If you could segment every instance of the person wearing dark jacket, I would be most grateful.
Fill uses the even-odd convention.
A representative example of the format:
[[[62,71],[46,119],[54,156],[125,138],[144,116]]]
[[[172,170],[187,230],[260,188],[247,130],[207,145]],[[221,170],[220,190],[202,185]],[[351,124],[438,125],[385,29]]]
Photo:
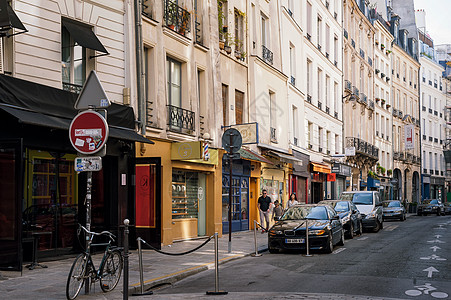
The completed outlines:
[[[261,226],[263,226],[267,232],[268,228],[269,229],[270,216],[270,212],[271,198],[267,195],[267,191],[263,189],[262,194],[263,195],[258,198],[258,206],[260,214],[260,218]],[[264,221],[266,222],[266,226],[263,225]]]

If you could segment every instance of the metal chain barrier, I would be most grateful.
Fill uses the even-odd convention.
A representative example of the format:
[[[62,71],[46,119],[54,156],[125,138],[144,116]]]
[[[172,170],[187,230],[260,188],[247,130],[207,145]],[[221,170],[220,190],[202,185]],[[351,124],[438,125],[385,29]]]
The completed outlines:
[[[138,236],[137,240],[142,242],[147,245],[150,249],[162,254],[176,256],[185,255],[193,252],[201,248],[211,241],[212,238],[214,238],[214,234],[213,236],[210,236],[205,242],[193,249],[185,252],[177,253],[172,253],[163,251],[156,248],[147,243],[146,241],[139,237]]]

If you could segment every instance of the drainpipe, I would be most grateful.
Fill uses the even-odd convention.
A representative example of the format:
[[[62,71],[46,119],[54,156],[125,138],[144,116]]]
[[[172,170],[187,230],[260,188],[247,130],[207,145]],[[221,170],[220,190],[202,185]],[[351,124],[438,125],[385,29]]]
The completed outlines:
[[[135,32],[136,64],[137,88],[137,98],[138,118],[138,122],[139,132],[145,136],[146,130],[146,119],[145,102],[143,88],[144,88],[143,65],[143,49],[142,26],[142,0],[134,0],[135,22]]]

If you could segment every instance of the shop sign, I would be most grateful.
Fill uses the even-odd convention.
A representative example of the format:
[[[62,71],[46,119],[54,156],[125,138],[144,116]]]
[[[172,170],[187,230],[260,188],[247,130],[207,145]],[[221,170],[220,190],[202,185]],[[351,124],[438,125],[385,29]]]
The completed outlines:
[[[354,147],[348,147],[346,148],[345,149],[345,156],[355,156],[356,154],[356,148]]]
[[[74,167],[76,172],[96,171],[100,171],[102,168],[102,158],[98,156],[90,156],[88,157],[79,157],[75,158],[75,162]]]
[[[431,180],[430,176],[424,176],[423,174],[423,183],[429,184],[430,182],[431,184]]]
[[[236,125],[232,125],[229,127],[236,129],[241,133],[242,139],[242,144],[257,144],[258,142],[258,123],[254,123],[240,124]]]
[[[327,181],[331,182],[335,182],[336,180],[336,174],[334,173],[331,173],[327,174]]]
[[[405,133],[405,141],[404,139],[405,145],[405,149],[408,150],[414,149],[414,124],[404,125]]]
[[[171,160],[179,160],[198,159],[202,159],[202,155],[203,151],[202,143],[199,141],[195,141],[197,142],[180,142],[172,143],[171,150]]]
[[[332,173],[336,173],[338,175],[349,177],[352,175],[352,170],[350,166],[345,165],[337,163],[334,163],[332,166]]]

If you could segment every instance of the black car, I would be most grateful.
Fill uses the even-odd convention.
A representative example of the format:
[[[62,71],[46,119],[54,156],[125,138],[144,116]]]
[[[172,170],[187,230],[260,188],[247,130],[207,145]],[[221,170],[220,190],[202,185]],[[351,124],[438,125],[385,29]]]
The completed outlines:
[[[445,214],[451,214],[451,202],[448,202],[444,203],[444,210]]]
[[[362,218],[360,213],[355,204],[350,201],[346,200],[324,200],[319,202],[319,204],[326,204],[331,206],[338,214],[342,223],[343,227],[345,231],[345,237],[352,239],[356,235],[361,235],[363,231]]]
[[[406,220],[406,210],[401,202],[397,200],[388,200],[382,202],[383,210],[383,216],[384,220],[391,219],[398,219],[402,221]]]
[[[308,204],[302,204],[288,208],[279,221],[270,228],[268,233],[268,246],[270,253],[275,253],[281,250],[286,250],[290,249],[297,250],[306,250],[306,228],[308,225],[308,237],[309,249],[316,250],[323,250],[328,253],[332,253],[334,245],[344,245],[344,232],[343,227],[338,215],[330,205]]]
[[[444,207],[440,200],[436,199],[424,199],[422,203],[418,205],[417,210],[417,214],[418,216],[430,214],[436,214],[437,216],[442,215],[446,214],[445,213]]]

